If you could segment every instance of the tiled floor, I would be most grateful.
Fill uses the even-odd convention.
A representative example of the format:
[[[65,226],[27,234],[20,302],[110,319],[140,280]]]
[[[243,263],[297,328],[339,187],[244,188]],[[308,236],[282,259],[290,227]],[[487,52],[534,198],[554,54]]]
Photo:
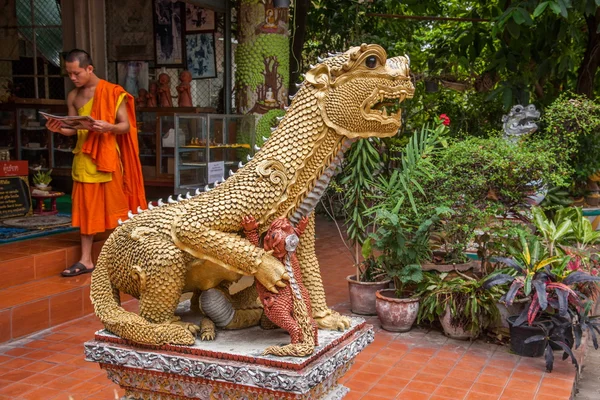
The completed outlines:
[[[416,328],[407,333],[397,334],[380,330],[376,317],[368,317],[376,329],[375,341],[358,356],[355,364],[341,382],[352,390],[344,400],[365,399],[460,399],[483,400],[493,399],[528,400],[567,400],[571,395],[575,372],[570,362],[560,360],[557,353],[554,373],[544,373],[544,359],[529,359],[511,355],[506,347],[489,344],[479,341],[472,343],[448,339],[439,332]],[[93,337],[94,332],[103,326],[91,315],[47,330],[21,340],[0,346],[0,399],[69,399],[115,399],[115,389],[120,396],[123,392],[107,379],[105,373],[97,365],[84,361],[82,344]],[[349,313],[348,292],[345,277],[353,273],[351,260],[341,242],[332,223],[319,221],[317,247],[329,304],[342,313]],[[136,310],[135,300],[125,304],[126,308]]]

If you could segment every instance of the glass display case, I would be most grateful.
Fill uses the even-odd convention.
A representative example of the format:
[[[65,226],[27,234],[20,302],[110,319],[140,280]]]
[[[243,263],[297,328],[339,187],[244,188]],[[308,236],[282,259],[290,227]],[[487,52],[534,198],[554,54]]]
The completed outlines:
[[[66,112],[58,113],[46,107],[30,107],[25,106],[16,108],[16,123],[18,134],[18,147],[20,151],[19,159],[28,161],[30,169],[39,169],[46,170],[55,167],[54,162],[54,145],[53,134],[45,127],[46,121],[38,112],[41,111],[48,113],[66,115]],[[71,163],[66,163],[65,168],[71,168]]]
[[[8,110],[0,110],[0,150],[7,151],[11,160],[17,160],[17,137],[16,133],[15,112]]]
[[[53,175],[69,175],[73,157],[72,150],[75,145],[76,137],[68,137],[58,134],[54,134],[45,127],[46,119],[38,113],[41,111],[56,115],[67,115],[67,109],[65,101],[37,99],[18,99],[14,102],[0,104],[0,152],[4,157],[8,151],[11,160],[27,160],[30,168],[43,170],[54,169]]]
[[[171,107],[167,108],[140,108],[136,110],[136,117],[138,129],[138,138],[140,157],[145,186],[167,186],[172,187],[174,183],[175,167],[175,114],[182,113],[196,115],[203,112],[212,112],[213,108],[187,107],[180,108]]]
[[[142,168],[142,172],[145,180],[151,181],[157,178],[156,166],[157,142],[157,121],[156,112],[137,112],[138,144],[139,147],[140,161]]]
[[[246,162],[245,156],[253,153],[254,141],[255,119],[253,115],[196,114],[175,114],[173,135],[175,140],[175,193],[182,194],[199,188],[203,190],[206,185],[213,184],[217,181],[221,181],[237,170],[239,162]]]

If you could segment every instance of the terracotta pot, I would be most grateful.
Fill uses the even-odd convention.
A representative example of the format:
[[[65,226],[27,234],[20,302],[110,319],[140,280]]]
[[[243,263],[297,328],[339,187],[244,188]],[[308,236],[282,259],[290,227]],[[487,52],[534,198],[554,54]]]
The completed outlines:
[[[584,206],[585,204],[585,199],[584,197],[580,197],[578,198],[574,198],[572,204],[572,206],[576,207],[580,206]]]
[[[388,288],[391,280],[387,280],[378,282],[360,282],[356,280],[355,275],[347,276],[351,308],[351,311],[356,314],[367,315],[377,315],[376,308],[375,293],[379,290]]]
[[[410,330],[417,317],[420,303],[419,298],[397,298],[395,289],[384,289],[376,292],[376,306],[377,314],[380,320],[382,328],[388,331],[397,332],[405,332]]]
[[[469,331],[467,331],[461,326],[453,326],[451,323],[451,312],[449,306],[446,306],[446,309],[444,313],[440,318],[440,322],[443,328],[445,335],[451,338],[461,340],[471,340],[477,338],[479,333],[474,334]]]
[[[600,203],[600,195],[596,194],[592,194],[585,197],[585,201],[587,204],[588,205],[592,207],[597,207]]]
[[[496,305],[500,315],[499,321],[496,321],[496,328],[502,328],[509,329],[508,317],[515,315],[519,315],[522,311],[525,305],[524,303],[514,303],[510,306],[507,306],[503,303],[497,302]]]

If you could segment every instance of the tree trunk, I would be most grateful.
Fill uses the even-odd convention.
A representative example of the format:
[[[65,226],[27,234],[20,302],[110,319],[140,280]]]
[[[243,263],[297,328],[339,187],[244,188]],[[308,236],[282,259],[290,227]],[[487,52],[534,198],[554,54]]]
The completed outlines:
[[[594,81],[596,73],[600,64],[600,33],[597,33],[597,28],[600,21],[600,8],[597,8],[595,15],[586,16],[586,20],[588,32],[588,42],[584,57],[578,72],[578,78],[577,82],[576,93],[585,95],[589,98],[593,98],[594,86]]]
[[[289,88],[288,90],[290,94],[295,94],[297,90],[295,84],[298,80],[300,74],[303,73],[301,64],[303,47],[304,46],[306,31],[307,16],[309,5],[309,0],[296,0],[294,6],[295,7],[293,25],[293,40],[290,53],[290,73]]]

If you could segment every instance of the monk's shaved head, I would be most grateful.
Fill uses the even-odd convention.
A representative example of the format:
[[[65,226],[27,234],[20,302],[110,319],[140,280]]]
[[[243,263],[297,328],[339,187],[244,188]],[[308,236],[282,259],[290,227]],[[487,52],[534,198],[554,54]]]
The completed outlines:
[[[86,51],[79,49],[74,49],[69,51],[65,57],[65,62],[72,62],[79,61],[79,68],[85,68],[93,64],[91,57]]]

